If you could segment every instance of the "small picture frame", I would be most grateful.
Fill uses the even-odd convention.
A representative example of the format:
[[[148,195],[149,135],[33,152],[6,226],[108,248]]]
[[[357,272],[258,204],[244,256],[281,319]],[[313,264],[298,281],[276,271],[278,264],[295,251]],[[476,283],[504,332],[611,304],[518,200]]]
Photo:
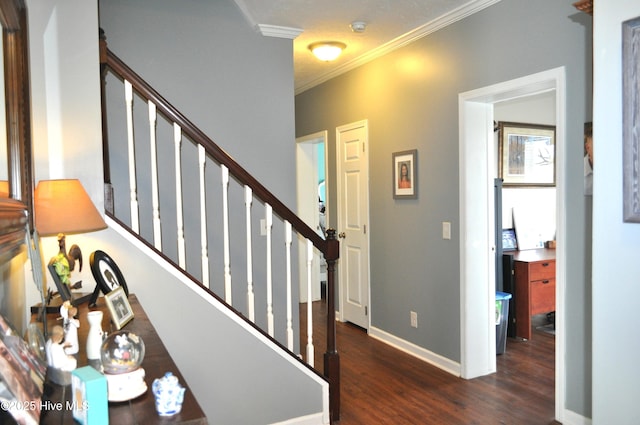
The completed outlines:
[[[511,228],[507,229],[502,229],[502,248],[503,252],[514,251],[518,249],[517,240],[515,230],[516,229]]]
[[[113,323],[118,331],[125,326],[129,321],[133,319],[134,315],[126,294],[122,287],[117,287],[111,291],[104,295]]]
[[[118,287],[122,287],[127,296],[129,293],[125,279],[116,263],[111,257],[101,250],[96,250],[90,256],[90,266],[92,274],[96,282],[98,287],[105,295]]]
[[[499,122],[499,176],[503,181],[503,186],[555,186],[555,126],[504,122]]]
[[[392,153],[393,199],[417,199],[417,149]]]
[[[60,277],[57,272],[54,264],[49,264],[47,267],[58,290],[58,293],[63,301],[71,301],[72,297],[71,291],[68,286],[61,281]]]

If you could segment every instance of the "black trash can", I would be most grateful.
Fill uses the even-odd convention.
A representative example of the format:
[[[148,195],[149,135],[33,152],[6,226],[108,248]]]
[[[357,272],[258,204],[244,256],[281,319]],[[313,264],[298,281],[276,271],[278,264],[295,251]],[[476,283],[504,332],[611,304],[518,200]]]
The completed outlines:
[[[496,354],[503,354],[506,348],[507,328],[508,324],[509,306],[509,301],[512,297],[512,294],[497,291],[496,294]]]

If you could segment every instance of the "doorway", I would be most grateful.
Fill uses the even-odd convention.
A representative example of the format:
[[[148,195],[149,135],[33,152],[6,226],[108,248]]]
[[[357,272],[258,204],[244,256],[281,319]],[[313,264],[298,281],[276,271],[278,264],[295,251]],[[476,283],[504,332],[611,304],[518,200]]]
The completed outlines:
[[[296,139],[296,168],[297,214],[302,220],[324,238],[324,233],[328,217],[327,198],[326,190],[327,186],[327,177],[326,150],[327,132],[323,131]],[[323,282],[326,282],[326,263],[314,249],[311,271],[311,301],[320,300],[323,296]],[[301,302],[307,302],[308,298],[307,281],[307,261],[306,244],[298,243],[300,298]]]
[[[563,215],[566,177],[564,167],[558,165],[563,164],[565,155],[565,69],[562,67],[464,93],[459,94],[459,122],[460,218],[461,331],[461,376],[468,379],[496,372],[495,315],[495,260],[493,182],[496,166],[496,155],[493,137],[494,104],[501,102],[555,90],[556,128],[556,217],[557,229],[556,238],[558,246],[556,253],[556,330],[555,380],[556,419],[562,422],[562,399],[564,392],[564,349],[563,345],[564,327],[564,302],[566,267],[565,219]]]

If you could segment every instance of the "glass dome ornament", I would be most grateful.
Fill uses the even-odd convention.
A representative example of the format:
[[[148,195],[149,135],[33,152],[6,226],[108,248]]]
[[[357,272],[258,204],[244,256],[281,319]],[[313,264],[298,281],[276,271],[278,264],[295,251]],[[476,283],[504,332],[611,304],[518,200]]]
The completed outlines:
[[[118,331],[109,335],[102,344],[101,351],[101,356],[104,373],[109,374],[118,374],[130,372],[140,367],[144,358],[145,352],[145,346],[143,340],[135,334],[128,331]]]
[[[145,372],[141,365],[143,361],[145,353],[145,346],[142,338],[135,334],[125,330],[111,333],[104,341],[101,347],[101,358],[103,371],[107,379],[108,387],[108,397],[109,401],[125,401],[139,396],[147,390],[147,386],[144,380]]]

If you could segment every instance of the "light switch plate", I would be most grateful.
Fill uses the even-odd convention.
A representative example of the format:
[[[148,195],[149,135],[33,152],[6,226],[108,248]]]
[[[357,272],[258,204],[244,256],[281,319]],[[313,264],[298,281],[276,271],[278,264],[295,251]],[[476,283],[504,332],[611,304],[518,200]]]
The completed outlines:
[[[451,238],[451,223],[449,222],[443,222],[442,225],[442,235],[443,239],[448,240],[452,239]]]

